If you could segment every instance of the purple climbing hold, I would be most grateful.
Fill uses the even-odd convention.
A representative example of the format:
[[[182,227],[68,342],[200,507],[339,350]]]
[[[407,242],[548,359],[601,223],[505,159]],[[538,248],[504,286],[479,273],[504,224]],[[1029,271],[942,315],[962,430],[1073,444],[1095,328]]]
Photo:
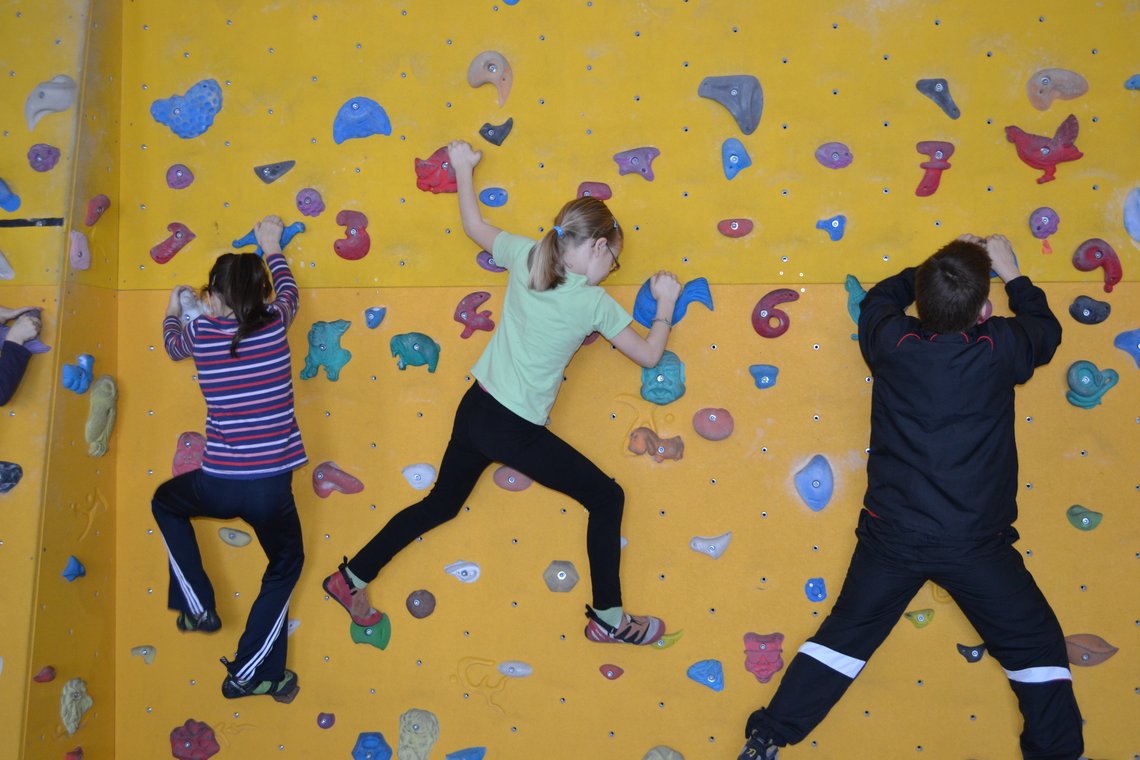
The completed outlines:
[[[1030,214],[1029,221],[1030,230],[1035,238],[1042,239],[1049,237],[1057,232],[1060,221],[1058,213],[1052,207],[1039,207]]]
[[[841,142],[829,142],[821,145],[815,152],[815,157],[818,162],[827,168],[836,169],[844,168],[850,165],[853,160],[853,155],[847,145]]]
[[[612,157],[618,165],[620,175],[638,173],[648,181],[652,181],[654,177],[652,166],[652,161],[660,155],[659,149],[650,146],[646,146],[623,151],[616,154]]]
[[[1077,322],[1088,325],[1099,324],[1107,319],[1111,311],[1111,307],[1109,303],[1097,300],[1085,295],[1079,295],[1069,307],[1069,313]]]
[[[18,483],[22,477],[23,473],[21,466],[13,462],[4,461],[0,461],[0,494],[6,493],[12,490]]]
[[[320,192],[313,188],[307,187],[298,192],[296,198],[296,204],[297,208],[303,215],[314,217],[318,216],[326,209]]]
[[[196,137],[206,132],[213,123],[215,116],[222,108],[222,89],[214,78],[200,81],[191,87],[185,95],[175,95],[166,99],[155,100],[151,105],[150,112],[155,121],[169,127],[178,136],[184,139]]]
[[[255,175],[262,181],[267,184],[274,182],[294,167],[296,163],[294,159],[285,161],[273,163],[254,167]]]
[[[336,720],[335,713],[319,712],[317,718],[317,723],[320,728],[325,729],[332,728]]]
[[[59,149],[50,145],[40,143],[32,146],[29,150],[27,154],[29,165],[32,169],[38,172],[46,172],[54,168],[58,164],[61,154]]]
[[[916,84],[917,90],[931,99],[952,119],[958,119],[961,114],[950,93],[949,85],[946,79],[935,78],[933,79],[920,79]]]
[[[482,250],[477,254],[476,259],[478,265],[485,270],[492,272],[499,273],[507,271],[506,268],[499,266],[489,252]]]
[[[1140,368],[1140,328],[1120,333],[1114,338],[1113,346],[1124,351],[1130,355]]]
[[[169,167],[166,174],[166,182],[171,189],[179,190],[184,189],[194,182],[195,177],[191,170],[184,164],[176,163]]]
[[[612,190],[606,183],[589,181],[584,181],[579,184],[577,191],[576,197],[580,198],[587,197],[593,197],[600,200],[609,200],[612,196]]]
[[[762,114],[764,102],[763,90],[758,79],[751,75],[705,76],[698,88],[698,95],[716,101],[728,109],[745,135],[751,135],[757,127]]]
[[[489,123],[485,123],[479,130],[480,135],[489,142],[497,146],[501,146],[513,128],[513,118],[508,118],[507,121],[500,125],[493,125]]]

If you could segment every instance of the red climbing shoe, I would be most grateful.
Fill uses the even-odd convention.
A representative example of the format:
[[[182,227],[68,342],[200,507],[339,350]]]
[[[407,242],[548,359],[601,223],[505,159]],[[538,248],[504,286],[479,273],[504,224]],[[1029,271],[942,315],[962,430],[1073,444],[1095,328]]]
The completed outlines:
[[[590,619],[585,629],[585,635],[589,640],[600,643],[622,643],[638,645],[649,645],[654,644],[661,639],[665,632],[665,624],[661,619],[651,616],[640,616],[623,613],[621,623],[615,627],[609,625],[599,618],[593,609],[587,605],[585,614]]]
[[[349,613],[354,623],[363,626],[372,626],[376,624],[384,617],[383,613],[371,607],[364,589],[355,589],[349,579],[345,571],[346,563],[342,562],[337,571],[325,579],[323,583],[323,588],[329,596],[343,606]]]

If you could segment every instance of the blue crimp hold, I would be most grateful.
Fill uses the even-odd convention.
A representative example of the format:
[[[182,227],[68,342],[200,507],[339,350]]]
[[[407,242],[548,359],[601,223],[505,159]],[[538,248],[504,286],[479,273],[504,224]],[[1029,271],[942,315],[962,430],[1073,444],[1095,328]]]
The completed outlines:
[[[365,316],[366,324],[369,329],[375,329],[381,324],[386,315],[387,307],[371,307],[365,310]]]
[[[374,100],[366,97],[355,97],[344,103],[338,111],[333,123],[333,136],[336,144],[340,144],[349,139],[368,137],[375,134],[390,135],[392,131],[392,125],[384,108]]]
[[[1140,328],[1120,333],[1114,339],[1113,346],[1129,354],[1136,363],[1137,367],[1140,368]]]
[[[749,371],[753,378],[758,389],[765,389],[775,386],[779,371],[776,366],[767,364],[755,364],[749,366]]]
[[[1129,90],[1140,90],[1140,74],[1135,74],[1125,81],[1124,87]]]
[[[64,387],[78,394],[83,394],[88,390],[93,378],[93,356],[89,354],[79,354],[76,364],[64,364],[61,373]]]
[[[702,277],[693,280],[685,284],[677,300],[671,320],[673,326],[680,323],[686,313],[690,303],[695,302],[705,305],[710,311],[715,310],[708,281]],[[651,278],[645,281],[636,296],[633,311],[633,317],[640,324],[647,328],[651,327],[652,321],[656,314],[656,301],[651,294]]]
[[[721,152],[723,169],[727,179],[731,180],[742,170],[752,165],[751,159],[744,145],[739,139],[729,138],[723,143]]]
[[[817,454],[811,459],[807,465],[795,474],[794,481],[796,490],[807,506],[813,511],[817,512],[826,507],[832,495],[834,484],[833,474],[828,461],[823,455]]]
[[[222,108],[222,89],[214,78],[200,81],[191,87],[185,95],[175,95],[166,99],[155,100],[152,104],[150,110],[152,117],[159,123],[169,127],[178,136],[184,139],[196,137],[206,132],[213,123],[215,116]]]
[[[827,597],[827,593],[825,581],[821,576],[817,578],[809,578],[805,584],[805,594],[810,601],[818,603],[824,601]]]
[[[714,658],[697,662],[687,669],[686,674],[690,679],[715,691],[719,692],[724,690],[725,686],[722,663]]]
[[[847,219],[845,215],[840,214],[829,218],[816,221],[815,228],[826,231],[832,241],[837,241],[841,240],[844,234]]]
[[[3,179],[0,179],[0,208],[7,212],[15,212],[20,206],[22,201],[20,197],[14,193]]]
[[[61,575],[66,578],[68,582],[72,582],[78,578],[86,576],[86,570],[84,565],[74,555],[70,556],[67,564]]]
[[[445,760],[484,760],[486,753],[486,747],[472,747],[459,750],[445,755]]]
[[[480,192],[479,197],[480,202],[489,207],[500,207],[506,204],[508,199],[508,193],[504,188],[496,187],[487,188]]]
[[[296,235],[306,230],[305,223],[298,221],[283,228],[281,236],[281,247],[282,251]],[[263,255],[263,251],[256,241],[255,231],[251,229],[246,235],[241,238],[232,241],[233,248],[240,248],[252,245],[256,248],[256,252],[259,256]]]
[[[390,760],[393,755],[393,751],[380,732],[361,732],[358,736],[356,743],[351,752],[353,760]]]

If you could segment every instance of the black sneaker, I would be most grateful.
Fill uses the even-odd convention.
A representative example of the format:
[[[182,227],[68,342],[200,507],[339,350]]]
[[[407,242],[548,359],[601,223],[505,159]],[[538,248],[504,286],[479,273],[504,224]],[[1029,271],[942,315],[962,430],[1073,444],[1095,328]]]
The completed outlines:
[[[778,751],[778,747],[770,740],[765,739],[759,736],[757,732],[753,731],[748,738],[737,760],[776,760]]]
[[[244,683],[239,682],[232,674],[227,676],[223,682],[221,690],[224,697],[228,699],[233,699],[251,696],[266,695],[272,696],[275,701],[286,703],[291,703],[299,691],[299,680],[297,674],[289,669],[285,669],[283,678],[279,681],[252,681]],[[229,664],[225,657],[220,660],[228,667]]]
[[[197,617],[195,617],[185,612],[180,613],[176,621],[176,625],[179,630],[183,632],[197,632],[210,633],[218,631],[222,624],[220,618],[214,610],[210,610]]]

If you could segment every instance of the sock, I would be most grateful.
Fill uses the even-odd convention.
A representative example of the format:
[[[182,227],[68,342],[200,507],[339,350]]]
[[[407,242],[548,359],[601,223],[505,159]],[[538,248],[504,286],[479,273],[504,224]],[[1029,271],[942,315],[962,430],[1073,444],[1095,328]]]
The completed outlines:
[[[595,614],[604,622],[614,628],[617,628],[621,623],[623,615],[623,608],[620,606],[603,609],[594,609]]]
[[[354,589],[358,590],[363,588],[368,584],[357,576],[345,565],[344,569],[345,573]]]

